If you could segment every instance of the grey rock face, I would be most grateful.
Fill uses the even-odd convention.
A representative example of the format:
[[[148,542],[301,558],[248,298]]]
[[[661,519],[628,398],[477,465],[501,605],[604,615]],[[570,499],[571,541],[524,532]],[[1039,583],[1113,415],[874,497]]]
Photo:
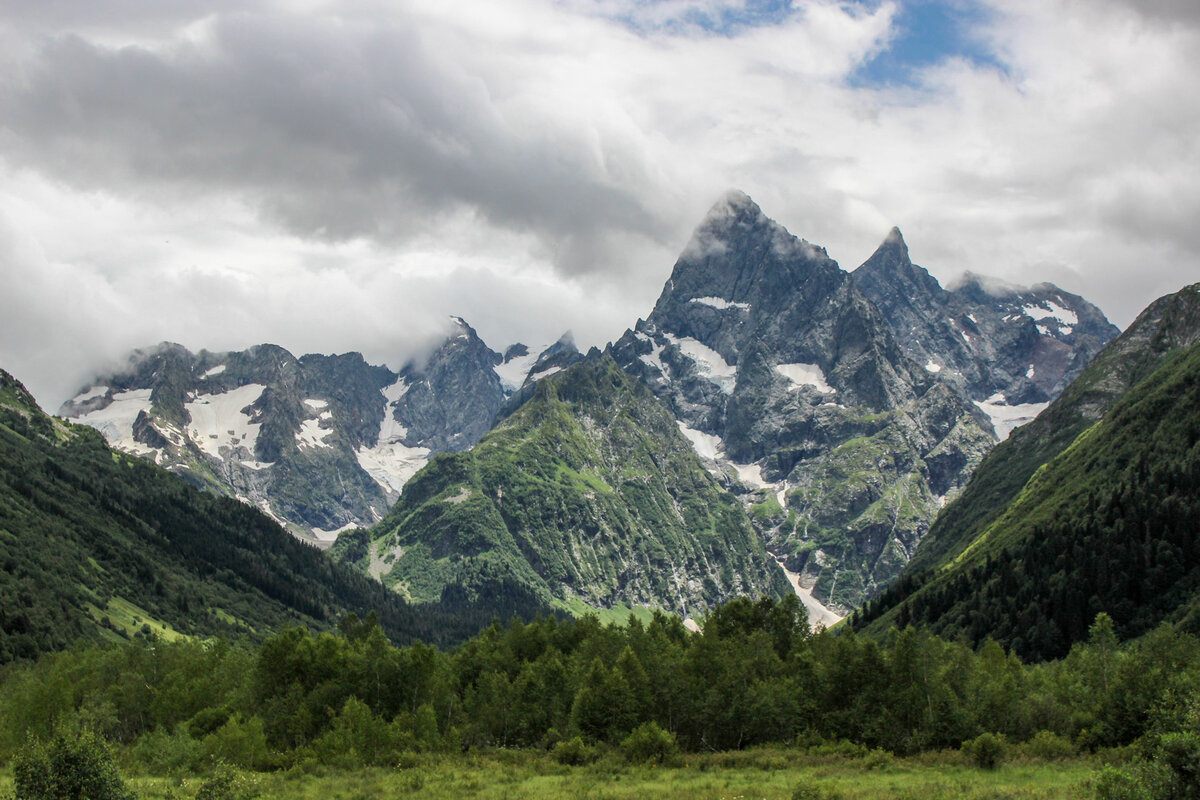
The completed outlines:
[[[406,383],[407,389],[393,406],[393,417],[407,428],[409,434],[402,440],[406,446],[426,448],[433,452],[458,452],[469,448],[490,428],[495,414],[507,395],[494,369],[503,359],[489,348],[465,321],[455,317],[456,329],[423,366],[411,362],[400,370],[399,379]]]
[[[961,391],[907,357],[878,310],[824,249],[797,238],[769,218],[744,194],[731,192],[708,215],[677,262],[652,313],[610,348],[621,367],[642,379],[673,410],[685,434],[731,484],[741,483],[771,546],[823,602],[842,609],[853,608],[898,573],[948,493],[956,492],[994,441],[986,418]]]
[[[973,400],[1011,406],[1046,403],[1058,396],[1118,331],[1095,305],[1048,282],[1026,288],[967,273],[955,288],[947,291],[924,269],[912,263],[900,231],[894,228],[870,259],[852,273],[854,280],[882,313],[907,356],[962,387]]]
[[[409,363],[397,375],[386,367],[367,364],[360,354],[295,356],[275,345],[260,345],[241,352],[193,354],[176,344],[133,353],[127,368],[87,385],[59,410],[61,415],[99,428],[113,446],[147,457],[198,485],[251,502],[282,523],[297,536],[323,546],[332,542],[339,530],[376,523],[396,500],[406,480],[438,452],[466,450],[487,431],[506,395],[493,368],[501,359],[460,319],[449,337],[423,364]]]

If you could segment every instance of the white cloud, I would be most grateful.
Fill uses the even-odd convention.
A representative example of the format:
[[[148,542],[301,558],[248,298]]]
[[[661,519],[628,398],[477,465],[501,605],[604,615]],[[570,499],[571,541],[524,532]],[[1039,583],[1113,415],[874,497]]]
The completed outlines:
[[[964,269],[1025,283],[1049,279],[1088,296],[1122,325],[1153,298],[1193,280],[1200,253],[1198,173],[1200,35],[1193,3],[999,1],[974,35],[990,45],[1004,69],[953,59],[926,69],[915,86],[885,90],[852,86],[849,76],[895,35],[896,3],[867,9],[814,0],[773,22],[712,33],[693,22],[744,4],[565,0],[214,3],[136,4],[83,0],[67,3],[0,2],[0,214],[7,223],[0,271],[23,284],[6,298],[1,367],[37,371],[42,400],[54,404],[69,390],[52,370],[76,374],[88,363],[167,338],[214,349],[272,340],[297,351],[358,349],[380,361],[420,350],[445,313],[461,313],[497,348],[517,339],[550,340],[571,327],[582,345],[601,344],[648,311],[674,259],[709,206],[730,186],[747,190],[767,212],[851,269],[867,257],[894,223],[903,228],[914,258],[945,281]]]

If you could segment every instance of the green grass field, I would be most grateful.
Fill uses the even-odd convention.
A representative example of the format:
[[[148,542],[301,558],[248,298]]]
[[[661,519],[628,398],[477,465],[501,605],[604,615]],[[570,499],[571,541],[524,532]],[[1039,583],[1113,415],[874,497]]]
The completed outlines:
[[[987,800],[1089,797],[1096,762],[1084,759],[1006,764],[991,772],[965,766],[958,753],[931,754],[915,759],[844,758],[816,759],[788,750],[760,750],[687,756],[674,767],[630,766],[606,759],[588,766],[566,767],[541,754],[518,750],[459,756],[413,756],[393,769],[336,770],[320,766],[274,773],[238,773],[231,791],[220,796],[229,800],[369,800],[404,797],[536,800],[591,798],[595,800],[689,798],[720,800],[901,800]],[[127,785],[143,800],[191,800],[206,782],[205,776],[171,777],[131,776]],[[0,798],[12,792],[10,775],[0,776]]]

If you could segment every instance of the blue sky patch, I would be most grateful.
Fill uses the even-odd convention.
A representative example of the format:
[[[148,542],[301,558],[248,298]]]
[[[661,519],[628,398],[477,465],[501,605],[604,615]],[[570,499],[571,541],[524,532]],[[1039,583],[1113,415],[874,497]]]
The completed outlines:
[[[920,70],[951,58],[961,58],[974,63],[1004,70],[1004,66],[974,31],[988,20],[990,12],[975,0],[900,0],[897,13],[893,20],[894,33],[887,49],[880,52],[851,76],[850,83],[855,86],[880,88],[913,85]],[[853,4],[869,8],[878,7],[878,0],[857,0]]]

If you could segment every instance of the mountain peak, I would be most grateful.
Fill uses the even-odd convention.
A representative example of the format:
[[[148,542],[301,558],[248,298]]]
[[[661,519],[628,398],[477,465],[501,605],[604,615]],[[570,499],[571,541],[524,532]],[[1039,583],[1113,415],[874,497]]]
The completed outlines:
[[[893,226],[887,235],[884,240],[884,244],[894,244],[905,245],[903,236],[898,226]]]
[[[728,230],[738,223],[752,223],[766,218],[760,207],[746,194],[740,190],[729,189],[711,207],[696,230],[693,240]]]

